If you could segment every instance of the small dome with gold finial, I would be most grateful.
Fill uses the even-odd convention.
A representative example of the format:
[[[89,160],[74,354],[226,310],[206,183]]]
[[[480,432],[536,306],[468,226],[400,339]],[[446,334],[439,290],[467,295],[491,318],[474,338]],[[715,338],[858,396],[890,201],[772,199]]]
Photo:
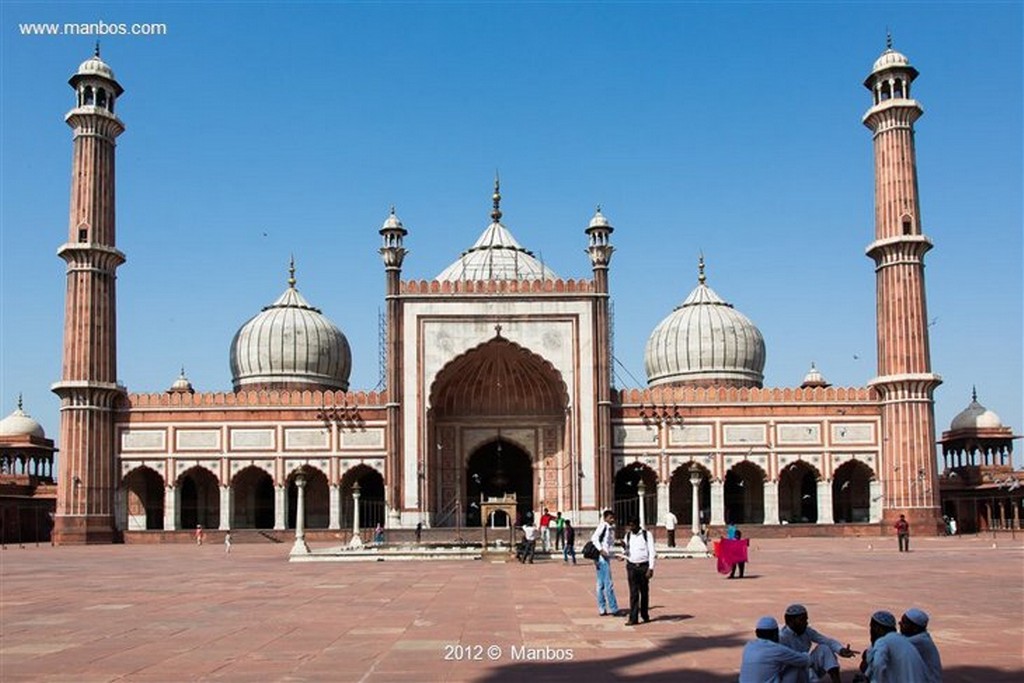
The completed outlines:
[[[812,362],[809,370],[805,376],[801,385],[801,388],[807,388],[826,387],[831,386],[817,368],[814,362]]]
[[[194,388],[186,375],[184,367],[182,366],[180,374],[170,387],[167,393],[187,393],[191,394],[194,393]]]
[[[953,418],[949,431],[983,429],[998,429],[1004,426],[999,416],[978,402],[976,389],[972,388],[972,401],[967,407]]]

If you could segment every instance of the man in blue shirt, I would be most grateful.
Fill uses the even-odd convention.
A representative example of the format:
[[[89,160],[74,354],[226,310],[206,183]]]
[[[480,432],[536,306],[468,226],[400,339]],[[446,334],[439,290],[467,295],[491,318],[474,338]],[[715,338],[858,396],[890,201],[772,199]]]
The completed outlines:
[[[756,639],[748,643],[744,648],[739,679],[739,683],[776,683],[788,672],[794,670],[806,670],[811,662],[807,653],[800,653],[779,643],[779,627],[774,617],[766,616],[758,620],[755,629]]]

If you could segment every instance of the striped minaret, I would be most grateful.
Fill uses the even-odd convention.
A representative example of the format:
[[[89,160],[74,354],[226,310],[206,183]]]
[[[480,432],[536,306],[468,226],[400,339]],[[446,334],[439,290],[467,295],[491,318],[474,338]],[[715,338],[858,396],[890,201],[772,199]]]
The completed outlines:
[[[883,486],[883,524],[889,531],[900,514],[905,514],[913,533],[936,534],[940,518],[933,392],[942,379],[931,371],[923,258],[933,243],[922,233],[913,126],[924,110],[911,96],[911,84],[918,74],[905,56],[892,49],[891,39],[864,84],[873,93],[873,103],[862,121],[873,132],[875,169],[875,239],[866,252],[876,263],[877,375],[871,382],[882,400],[882,455],[877,474]]]
[[[609,312],[609,288],[608,271],[614,249],[610,242],[610,235],[614,232],[614,228],[602,213],[599,205],[585,232],[590,240],[587,252],[591,258],[594,280],[595,298],[593,335],[595,364],[594,379],[597,395],[597,417],[595,427],[595,442],[597,449],[597,466],[595,476],[598,509],[611,508],[614,501],[614,469],[611,453],[612,436],[611,415],[612,362],[611,353],[611,334]]]
[[[117,473],[114,462],[114,406],[124,390],[117,384],[115,271],[126,259],[115,247],[115,141],[125,128],[115,114],[115,105],[123,90],[108,65],[100,59],[98,45],[94,56],[82,63],[69,82],[76,92],[76,106],[65,117],[73,132],[73,154],[68,241],[57,252],[67,265],[62,379],[51,387],[61,397],[60,461],[54,537],[57,544],[109,543],[115,540],[114,505]]]

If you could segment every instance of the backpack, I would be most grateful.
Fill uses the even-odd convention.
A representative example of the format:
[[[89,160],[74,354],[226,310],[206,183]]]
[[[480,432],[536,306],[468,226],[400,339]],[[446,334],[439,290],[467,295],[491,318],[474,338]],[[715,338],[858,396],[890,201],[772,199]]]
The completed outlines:
[[[601,555],[600,551],[592,541],[588,541],[584,546],[582,550],[582,554],[585,559],[595,560]],[[599,537],[599,542],[603,544],[604,538],[608,528],[607,526],[602,531]]]

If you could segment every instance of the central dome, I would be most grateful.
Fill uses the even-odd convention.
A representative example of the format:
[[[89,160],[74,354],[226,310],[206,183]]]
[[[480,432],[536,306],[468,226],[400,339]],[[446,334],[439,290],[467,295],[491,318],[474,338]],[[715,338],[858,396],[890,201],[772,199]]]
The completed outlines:
[[[493,197],[492,221],[475,243],[454,262],[442,271],[435,279],[439,281],[522,280],[543,280],[558,279],[557,275],[534,257],[532,252],[523,247],[500,221],[502,214],[500,210],[500,187],[496,179]]]
[[[312,307],[299,293],[295,286],[293,262],[288,288],[277,300],[243,325],[232,340],[230,361],[233,385],[236,390],[252,388],[323,388],[347,390],[351,368],[351,351],[345,335],[316,308]]]
[[[748,318],[723,300],[706,284],[701,259],[699,283],[686,300],[658,325],[648,339],[645,355],[645,368],[649,386],[671,384],[706,386],[762,386],[765,360],[765,344],[760,331]]]

